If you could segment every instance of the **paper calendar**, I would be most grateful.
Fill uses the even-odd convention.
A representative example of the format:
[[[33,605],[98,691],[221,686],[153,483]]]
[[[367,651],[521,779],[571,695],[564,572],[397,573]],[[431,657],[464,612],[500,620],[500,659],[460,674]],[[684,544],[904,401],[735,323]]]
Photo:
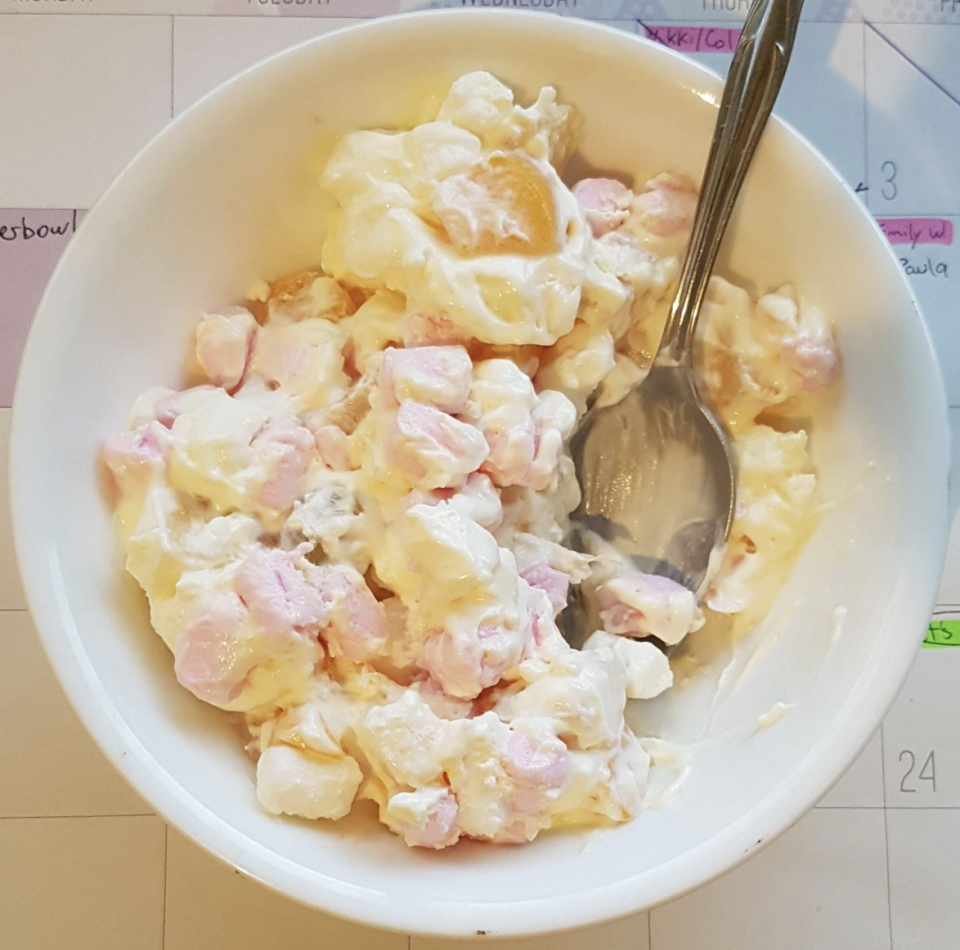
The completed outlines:
[[[429,7],[484,7],[595,19],[686,53],[722,74],[727,69],[748,0],[480,0],[425,3],[414,0],[0,0],[0,480],[5,480],[13,387],[19,355],[43,286],[85,212],[138,150],[182,110],[238,70],[291,45],[362,19]],[[157,818],[108,766],[63,699],[34,634],[16,573],[5,498],[0,510],[0,714],[7,725],[7,760],[0,776],[0,948],[94,950],[245,950],[256,947],[421,950],[453,946],[445,941],[381,933],[323,916],[268,892],[214,861]],[[954,531],[937,607],[916,665],[882,727],[847,774],[810,815],[745,865],[699,891],[646,914],[589,931],[501,944],[508,947],[631,950],[955,950],[960,947],[960,906],[947,891],[960,871],[960,523]],[[807,0],[787,81],[777,109],[835,164],[879,222],[920,300],[943,367],[955,441],[960,432],[960,0]],[[960,502],[955,471],[951,516]]]

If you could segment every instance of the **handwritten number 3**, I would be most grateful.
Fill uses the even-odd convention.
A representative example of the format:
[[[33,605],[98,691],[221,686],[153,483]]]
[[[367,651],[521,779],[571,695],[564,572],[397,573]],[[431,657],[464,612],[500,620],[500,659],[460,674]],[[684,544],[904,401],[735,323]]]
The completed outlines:
[[[884,176],[884,185],[881,191],[882,196],[887,200],[893,200],[898,195],[898,188],[896,183],[897,171],[897,167],[894,162],[887,160],[881,166],[881,171]]]

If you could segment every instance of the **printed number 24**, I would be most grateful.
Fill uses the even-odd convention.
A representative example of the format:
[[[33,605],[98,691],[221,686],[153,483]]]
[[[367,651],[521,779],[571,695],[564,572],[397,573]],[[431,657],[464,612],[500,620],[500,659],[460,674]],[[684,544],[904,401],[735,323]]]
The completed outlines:
[[[902,764],[906,760],[908,764],[907,771],[903,774],[900,784],[900,791],[906,793],[915,793],[919,790],[915,782],[920,781],[930,782],[930,791],[936,792],[935,759],[935,754],[932,750],[924,761],[912,785],[908,783],[916,768],[917,758],[914,752],[909,750],[903,750],[899,755],[899,760]]]
[[[884,184],[881,190],[882,197],[889,201],[895,199],[898,193],[898,187],[896,183],[897,173],[898,170],[895,162],[889,160],[882,163],[881,168],[881,172],[884,177]]]

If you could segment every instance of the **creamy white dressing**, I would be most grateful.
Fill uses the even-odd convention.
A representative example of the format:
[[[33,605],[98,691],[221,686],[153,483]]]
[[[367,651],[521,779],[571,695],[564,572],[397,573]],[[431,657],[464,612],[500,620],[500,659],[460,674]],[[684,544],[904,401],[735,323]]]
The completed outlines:
[[[768,710],[757,717],[757,726],[758,732],[766,731],[772,727],[786,716],[788,712],[795,708],[796,703],[784,703],[777,700]]]

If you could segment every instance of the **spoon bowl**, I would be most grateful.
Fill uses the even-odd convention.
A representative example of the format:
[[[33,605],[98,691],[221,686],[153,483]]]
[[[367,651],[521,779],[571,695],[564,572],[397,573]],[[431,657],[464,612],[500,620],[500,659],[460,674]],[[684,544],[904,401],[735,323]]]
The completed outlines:
[[[582,493],[581,504],[571,517],[577,536],[573,539],[579,549],[590,550],[589,531],[614,545],[644,572],[665,575],[701,595],[710,567],[722,553],[732,522],[736,491],[734,467],[726,434],[711,413],[700,402],[691,372],[684,366],[655,365],[646,379],[615,404],[594,410],[572,440],[571,450]]]

